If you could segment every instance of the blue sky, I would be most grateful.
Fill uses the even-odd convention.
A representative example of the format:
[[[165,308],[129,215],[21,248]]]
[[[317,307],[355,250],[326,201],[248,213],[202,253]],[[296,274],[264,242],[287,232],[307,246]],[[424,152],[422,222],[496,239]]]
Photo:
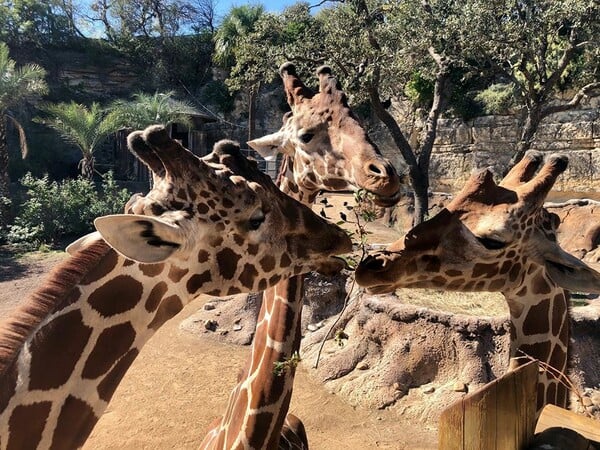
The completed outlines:
[[[287,7],[297,2],[299,0],[270,0],[254,1],[232,0],[216,0],[217,13],[220,17],[226,14],[232,6],[240,6],[246,4],[250,4],[254,5],[261,4],[264,6],[266,11],[273,12],[280,12]],[[312,1],[308,0],[309,4],[313,4],[318,2],[318,0]]]

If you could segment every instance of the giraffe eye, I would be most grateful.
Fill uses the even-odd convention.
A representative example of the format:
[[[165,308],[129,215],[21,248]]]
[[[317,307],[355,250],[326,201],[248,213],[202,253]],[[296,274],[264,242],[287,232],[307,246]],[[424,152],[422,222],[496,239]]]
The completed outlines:
[[[259,229],[262,224],[265,220],[265,216],[262,210],[257,210],[250,218],[248,222],[248,228],[253,231]]]
[[[299,136],[300,139],[303,143],[307,143],[311,141],[314,136],[314,133],[304,133]]]
[[[477,237],[477,240],[487,249],[492,250],[496,250],[504,248],[506,245],[506,243],[491,238],[483,237]]]

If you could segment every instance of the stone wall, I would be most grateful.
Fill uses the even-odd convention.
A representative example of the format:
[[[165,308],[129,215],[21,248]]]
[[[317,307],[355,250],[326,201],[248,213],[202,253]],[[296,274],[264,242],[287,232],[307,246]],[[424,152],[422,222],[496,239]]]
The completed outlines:
[[[440,120],[429,172],[432,190],[453,191],[460,188],[473,170],[491,166],[496,173],[501,173],[515,151],[520,129],[517,118],[513,116],[495,116],[479,117],[466,122],[460,119],[444,119]],[[554,187],[558,190],[569,191],[600,191],[600,105],[596,102],[588,108],[554,114],[545,119],[540,126],[533,148],[546,152],[568,152],[570,159],[569,167]],[[387,134],[379,128],[373,134],[383,153],[398,165],[402,164],[398,157],[398,152]],[[413,143],[420,138],[420,128],[418,124],[413,133],[409,134],[409,138]],[[402,130],[409,130],[412,125],[402,120]]]

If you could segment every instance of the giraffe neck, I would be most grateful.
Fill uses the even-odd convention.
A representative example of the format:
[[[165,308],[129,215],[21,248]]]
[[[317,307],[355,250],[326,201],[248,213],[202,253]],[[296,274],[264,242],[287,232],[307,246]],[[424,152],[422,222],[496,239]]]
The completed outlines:
[[[283,281],[263,292],[263,299],[258,318],[256,331],[252,344],[251,355],[240,377],[240,381],[232,391],[225,414],[206,435],[200,446],[201,449],[221,450],[238,449],[277,449],[286,420],[293,389],[295,366],[287,364],[299,350],[301,335],[301,317],[303,302],[303,274]],[[294,179],[292,157],[285,156],[277,181],[281,191],[302,203],[310,205],[319,192],[300,189]],[[283,363],[285,370],[277,374],[274,365]]]
[[[551,370],[544,370],[540,375],[538,385],[538,415],[545,404],[554,404],[563,407],[567,406],[567,390],[564,384],[560,382],[561,373],[566,375],[568,360],[569,322],[568,306],[569,297],[567,292],[552,282],[542,267],[537,266],[537,270],[529,269],[525,282],[515,289],[505,294],[509,306],[511,325],[511,339],[510,348],[511,366],[519,365],[527,361],[523,356],[529,356],[551,366]],[[520,358],[515,361],[511,358]]]
[[[265,291],[249,360],[246,365],[240,381],[231,393],[226,412],[218,425],[205,438],[200,447],[202,449],[278,449],[280,437],[291,399],[295,366],[289,363],[299,349],[301,335],[300,322],[302,303],[303,276],[297,276],[281,282],[276,286]],[[276,372],[275,363],[284,364],[283,372]]]
[[[54,277],[23,306],[28,312],[17,313],[11,324],[5,326],[0,340],[6,353],[2,359],[0,402],[0,448],[76,448],[82,446],[97,421],[107,406],[116,388],[144,344],[164,322],[180,311],[189,295],[184,295],[178,281],[184,272],[166,264],[142,265],[123,258],[101,241],[73,256],[55,272]],[[14,338],[10,350],[6,350],[10,335]],[[16,338],[13,330],[26,330]],[[75,271],[78,275],[68,279]]]

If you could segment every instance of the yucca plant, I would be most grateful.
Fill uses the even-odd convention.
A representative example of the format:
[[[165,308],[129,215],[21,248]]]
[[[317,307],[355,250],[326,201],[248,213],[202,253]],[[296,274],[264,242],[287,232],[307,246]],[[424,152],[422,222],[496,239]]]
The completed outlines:
[[[9,158],[7,136],[6,121],[10,120],[18,131],[22,157],[27,155],[27,144],[23,127],[17,120],[10,109],[17,108],[28,102],[36,99],[47,92],[47,85],[44,79],[45,71],[42,67],[34,64],[28,64],[17,68],[15,61],[9,57],[9,49],[5,43],[0,42],[0,229],[7,224],[9,209],[9,177],[8,168]]]
[[[33,120],[44,124],[55,130],[67,141],[77,146],[83,155],[78,166],[82,175],[87,179],[92,179],[94,172],[94,153],[109,134],[115,131],[106,119],[106,112],[96,101],[89,106],[73,102],[68,103],[44,104],[38,108],[47,115],[43,118],[37,118]]]

